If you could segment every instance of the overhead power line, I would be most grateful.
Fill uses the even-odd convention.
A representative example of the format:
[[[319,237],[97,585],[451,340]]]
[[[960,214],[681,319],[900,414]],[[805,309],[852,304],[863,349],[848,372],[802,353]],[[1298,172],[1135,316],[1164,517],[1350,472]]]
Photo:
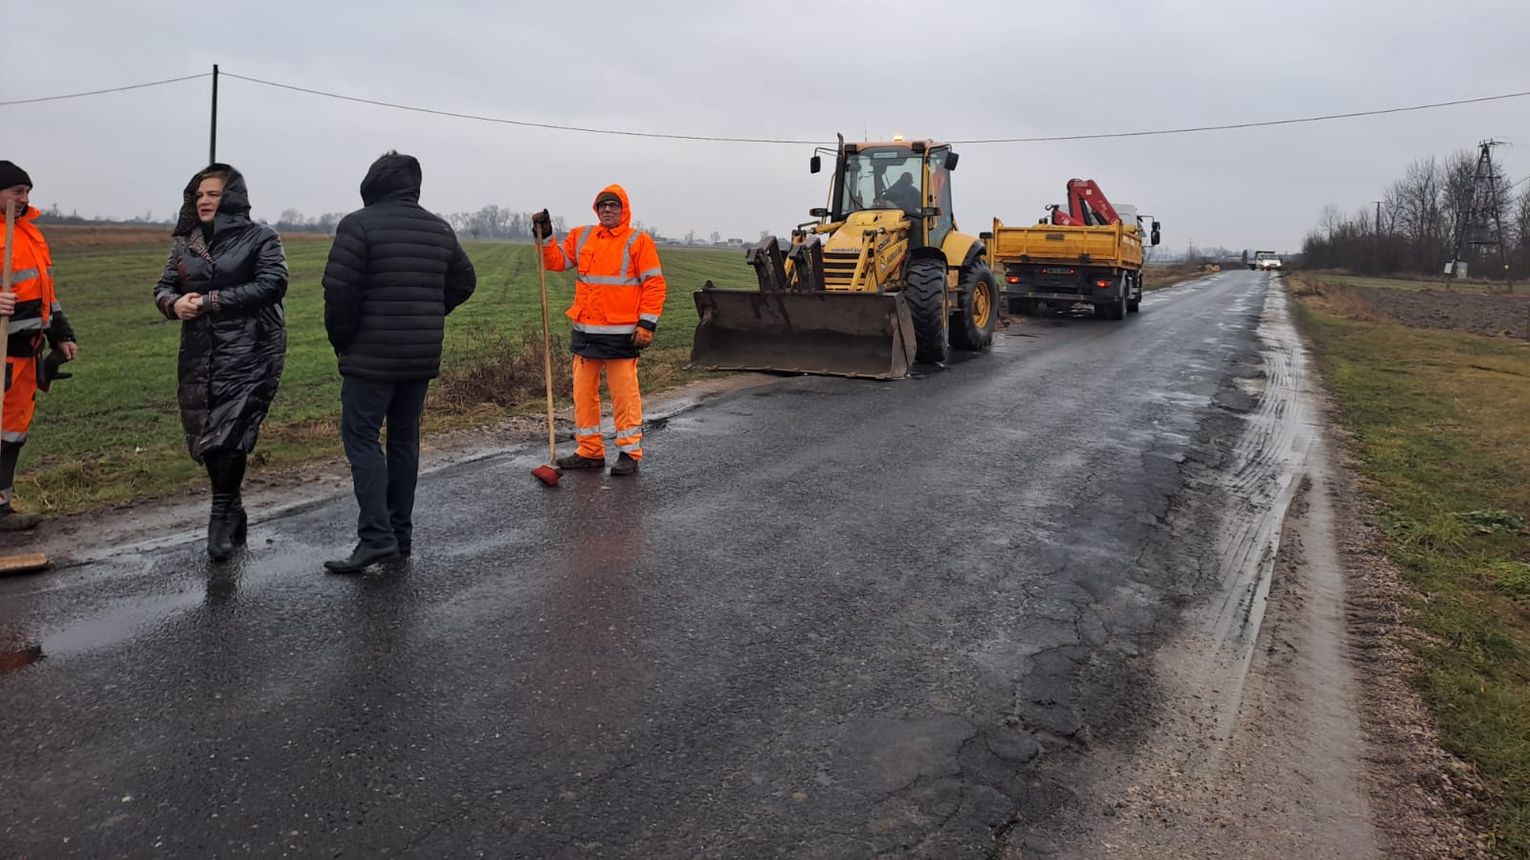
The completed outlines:
[[[202,78],[211,77],[211,71],[178,77],[148,82],[67,94],[23,99],[0,101],[0,107],[27,104],[65,100],[153,87]]]
[[[1519,98],[1530,96],[1530,91],[1511,93],[1399,107],[1285,119],[1140,131],[1058,136],[976,139],[956,141],[951,143],[974,144],[1052,142],[1183,134],[1201,132],[1265,127],[1319,122],[1417,111]]]
[[[1056,142],[1182,134],[1308,123],[1409,112],[1527,97],[1530,91],[1389,108],[1285,119],[1152,130],[1071,135],[951,140],[952,144],[968,145],[1014,143]],[[810,145],[828,144],[828,141],[732,137],[650,132],[575,126],[486,116],[434,109],[345,95],[224,72],[225,76],[258,84],[330,98],[403,110],[494,123],[573,132],[651,138],[710,142]]]
[[[760,138],[653,132],[569,125],[475,114],[372,99],[262,79],[224,71],[220,75],[259,85],[344,101],[418,113],[505,125],[589,134],[704,142],[791,145],[828,145],[830,141],[777,138]],[[960,145],[1061,142],[1175,135],[1323,122],[1419,111],[1529,97],[1530,90],[1509,93],[1388,108],[1271,120],[1144,130],[1084,134],[994,138],[956,139],[948,142]],[[208,77],[213,73],[205,72],[175,78],[69,94],[16,100],[0,101],[0,107],[78,98],[157,86]]]
[[[713,142],[813,145],[824,143],[823,141],[764,138],[751,138],[662,133],[574,126],[480,115],[429,108],[341,94],[255,78],[224,71],[222,76],[267,86],[329,98],[407,111],[492,123],[553,130],[634,137]]]

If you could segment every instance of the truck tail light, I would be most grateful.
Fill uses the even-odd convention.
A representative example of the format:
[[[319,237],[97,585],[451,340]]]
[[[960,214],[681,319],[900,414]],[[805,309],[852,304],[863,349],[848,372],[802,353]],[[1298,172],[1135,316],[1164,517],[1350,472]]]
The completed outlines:
[[[1103,289],[1109,288],[1113,283],[1107,279],[1096,279],[1095,283],[1096,287]]]
[[[1012,284],[1016,284],[1020,283],[1021,279],[1019,276],[1013,275],[1009,275],[1006,279],[1008,283]]]

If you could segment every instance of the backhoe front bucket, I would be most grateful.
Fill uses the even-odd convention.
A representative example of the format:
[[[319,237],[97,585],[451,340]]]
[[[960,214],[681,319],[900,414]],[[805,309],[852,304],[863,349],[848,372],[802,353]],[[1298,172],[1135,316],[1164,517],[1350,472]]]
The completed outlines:
[[[909,309],[901,294],[819,291],[808,292],[733,290],[710,288],[695,292],[699,321],[694,337],[691,364],[709,370],[763,370],[895,380],[907,375],[915,353],[914,329]]]

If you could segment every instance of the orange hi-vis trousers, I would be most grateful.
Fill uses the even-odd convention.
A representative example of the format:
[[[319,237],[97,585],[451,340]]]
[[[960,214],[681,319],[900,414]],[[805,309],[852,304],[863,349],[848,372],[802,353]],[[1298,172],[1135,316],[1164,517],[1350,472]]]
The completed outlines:
[[[37,378],[37,357],[19,358],[7,355],[6,364],[6,386],[0,418],[0,440],[11,442],[26,442],[36,406]]]
[[[601,420],[600,377],[604,370],[613,405],[616,444],[619,450],[637,461],[644,457],[641,446],[643,419],[636,358],[598,360],[575,355],[573,359],[573,391],[575,434],[578,443],[577,452],[581,456],[597,459],[605,458],[605,447],[600,428]]]

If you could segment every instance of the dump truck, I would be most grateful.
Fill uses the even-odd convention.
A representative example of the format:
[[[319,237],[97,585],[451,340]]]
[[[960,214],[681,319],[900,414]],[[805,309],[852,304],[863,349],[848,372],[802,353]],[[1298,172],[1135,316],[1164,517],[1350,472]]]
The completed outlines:
[[[992,230],[980,235],[987,244],[989,268],[1000,277],[1002,299],[1011,315],[1033,315],[1044,309],[1063,309],[1080,304],[1090,304],[1096,316],[1119,320],[1139,310],[1142,291],[1141,272],[1144,258],[1143,223],[1147,219],[1149,245],[1160,243],[1160,222],[1136,215],[1134,208],[1113,206],[1093,180],[1073,179],[1068,182],[1069,205],[1066,212],[1058,205],[1049,206],[1050,216],[1032,226],[1010,227],[995,217]]]
[[[716,370],[762,370],[891,379],[907,376],[915,362],[944,363],[951,349],[978,351],[990,345],[1000,311],[998,282],[986,263],[986,248],[976,236],[958,231],[952,214],[950,177],[959,160],[949,144],[928,140],[846,143],[841,135],[837,148],[818,147],[810,159],[810,173],[820,173],[825,155],[835,159],[826,206],[808,210],[813,220],[795,226],[787,243],[773,236],[746,250],[745,257],[757,276],[758,289],[723,289],[709,282],[694,294],[699,318],[691,355],[692,366]]]

